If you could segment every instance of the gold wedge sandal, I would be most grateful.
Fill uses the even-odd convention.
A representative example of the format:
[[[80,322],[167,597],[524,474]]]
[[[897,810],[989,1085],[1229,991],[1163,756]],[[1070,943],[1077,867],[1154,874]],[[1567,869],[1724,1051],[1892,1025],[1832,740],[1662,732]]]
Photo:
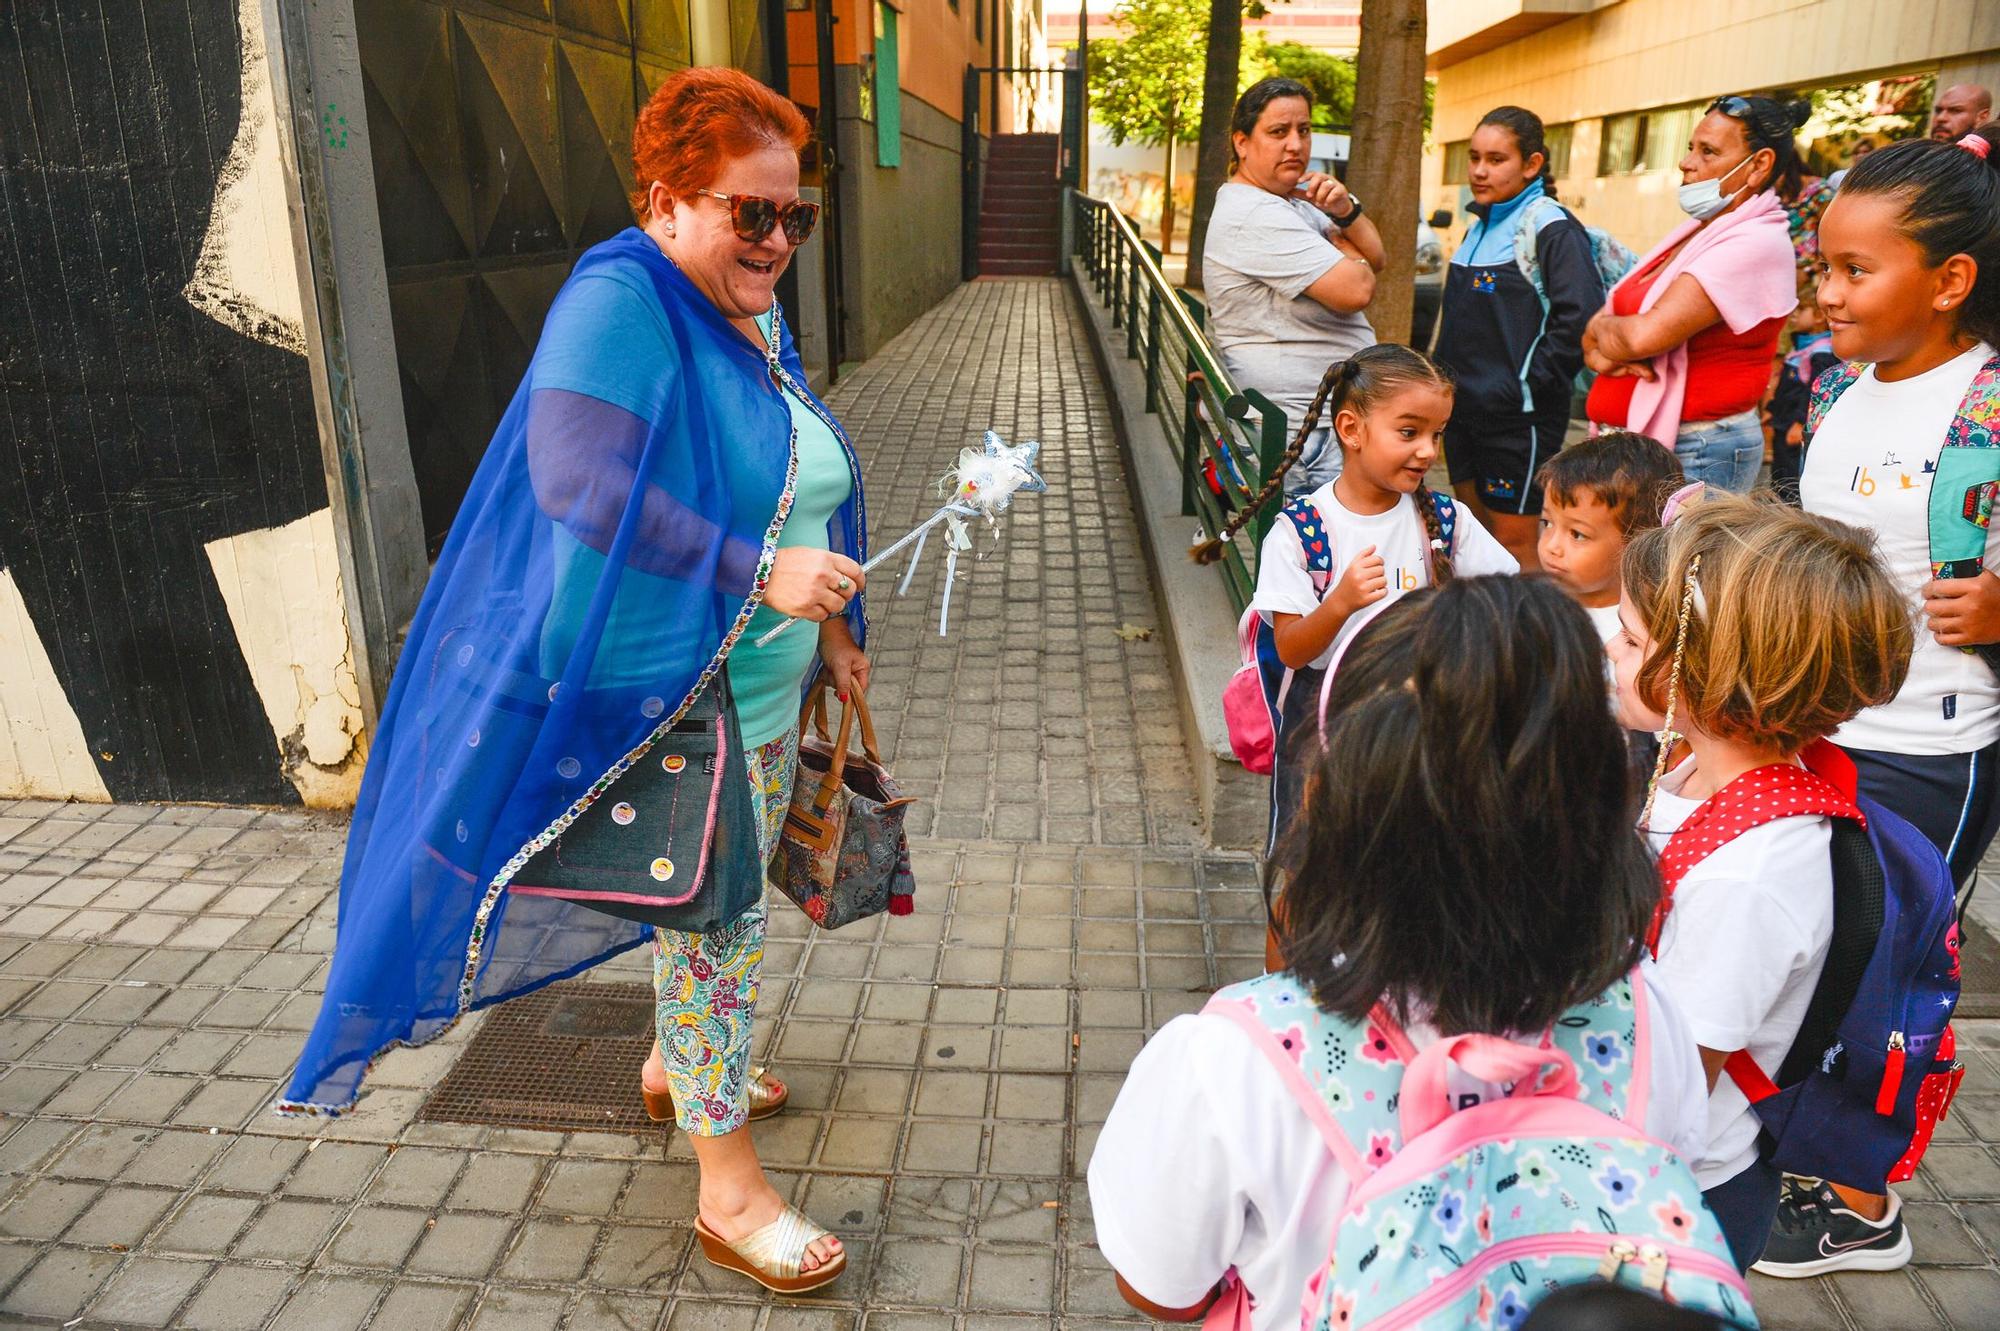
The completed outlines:
[[[748,1117],[751,1121],[767,1119],[781,1112],[789,1102],[789,1087],[771,1077],[767,1067],[751,1067],[748,1091],[749,1110]],[[674,1104],[670,1090],[666,1088],[655,1089],[647,1084],[642,1069],[641,1092],[647,1116],[654,1122],[672,1121],[675,1116]]]
[[[733,1243],[725,1241],[697,1217],[694,1227],[706,1259],[715,1266],[740,1274],[779,1294],[799,1294],[822,1287],[840,1276],[846,1267],[845,1247],[831,1259],[809,1272],[800,1270],[809,1244],[830,1233],[790,1205],[779,1219]]]

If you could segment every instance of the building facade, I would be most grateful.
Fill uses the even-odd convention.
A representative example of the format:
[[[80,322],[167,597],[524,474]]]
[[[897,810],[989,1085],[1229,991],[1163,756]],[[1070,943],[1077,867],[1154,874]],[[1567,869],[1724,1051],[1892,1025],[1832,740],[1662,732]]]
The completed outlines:
[[[1464,225],[1463,145],[1486,110],[1510,103],[1535,111],[1549,128],[1552,169],[1562,200],[1590,225],[1602,227],[1642,252],[1681,219],[1675,193],[1687,132],[1713,98],[1732,93],[1781,93],[1792,97],[1835,88],[1884,97],[1882,124],[1915,123],[1914,115],[1895,115],[1914,94],[1967,81],[2000,90],[2000,5],[1988,0],[1486,0],[1430,0],[1428,62],[1437,83],[1432,142],[1424,163],[1425,205],[1453,209]],[[1837,166],[1847,135],[1828,135],[1825,164]],[[1803,136],[1809,140],[1832,127],[1809,124]]]
[[[371,724],[435,552],[534,349],[548,305],[580,252],[629,224],[630,136],[637,108],[669,73],[692,64],[730,64],[782,88],[816,121],[805,180],[828,204],[829,223],[788,274],[786,305],[819,381],[872,352],[961,281],[967,67],[1041,65],[1040,0],[130,0],[130,6],[15,5],[0,12],[0,198],[17,262],[0,298],[0,796],[347,805],[357,792]],[[1032,79],[984,75],[973,143],[1025,121]]]

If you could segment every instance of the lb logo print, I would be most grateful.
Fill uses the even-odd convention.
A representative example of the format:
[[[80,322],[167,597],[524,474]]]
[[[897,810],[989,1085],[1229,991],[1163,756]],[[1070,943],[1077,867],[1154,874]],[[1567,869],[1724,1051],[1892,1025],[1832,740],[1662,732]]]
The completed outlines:
[[[1491,269],[1482,269],[1474,272],[1472,276],[1472,290],[1477,293],[1486,294],[1493,294],[1496,289],[1496,275]]]

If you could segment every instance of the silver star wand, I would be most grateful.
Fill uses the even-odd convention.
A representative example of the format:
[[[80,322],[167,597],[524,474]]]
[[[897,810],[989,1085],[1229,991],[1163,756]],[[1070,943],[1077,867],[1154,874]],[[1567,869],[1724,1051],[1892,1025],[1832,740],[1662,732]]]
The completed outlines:
[[[914,544],[915,548],[896,595],[902,596],[909,587],[931,530],[941,525],[947,527],[949,543],[946,554],[945,591],[940,617],[940,637],[946,633],[952,587],[960,553],[972,547],[968,519],[984,519],[989,527],[996,526],[1017,493],[1045,493],[1047,484],[1036,467],[1040,444],[1034,441],[1009,446],[996,431],[985,432],[983,448],[966,447],[939,485],[951,491],[951,498],[926,520],[868,560],[862,567],[865,574]],[[755,640],[757,646],[765,645],[799,621],[793,618],[780,623]]]

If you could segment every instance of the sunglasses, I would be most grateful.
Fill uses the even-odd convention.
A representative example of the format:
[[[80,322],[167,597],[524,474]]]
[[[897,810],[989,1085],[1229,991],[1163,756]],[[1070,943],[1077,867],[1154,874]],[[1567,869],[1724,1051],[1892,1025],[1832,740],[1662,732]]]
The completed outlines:
[[[782,206],[767,197],[745,194],[726,194],[703,188],[692,192],[726,202],[729,208],[734,231],[737,237],[752,244],[762,242],[781,226],[790,245],[796,247],[803,244],[814,231],[820,210],[820,204],[797,200]]]

